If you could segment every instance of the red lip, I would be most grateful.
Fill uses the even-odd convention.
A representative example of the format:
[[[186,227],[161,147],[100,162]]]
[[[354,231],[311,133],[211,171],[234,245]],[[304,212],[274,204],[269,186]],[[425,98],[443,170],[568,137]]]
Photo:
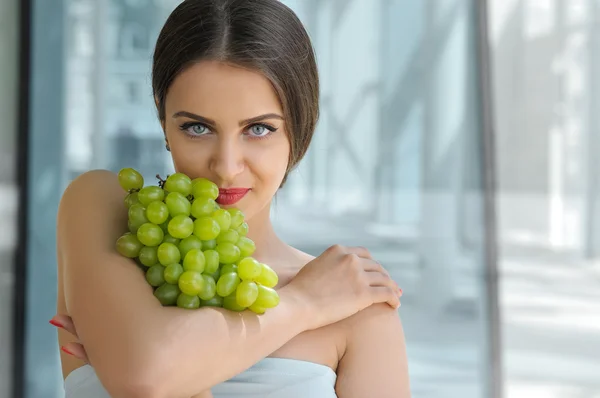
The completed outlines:
[[[244,197],[251,189],[245,188],[230,188],[228,189],[219,189],[219,194],[216,201],[219,205],[232,205],[236,203]]]

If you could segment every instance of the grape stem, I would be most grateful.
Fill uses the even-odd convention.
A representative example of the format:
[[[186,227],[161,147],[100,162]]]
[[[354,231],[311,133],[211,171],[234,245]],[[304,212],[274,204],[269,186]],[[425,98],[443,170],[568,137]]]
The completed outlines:
[[[160,181],[159,182],[158,184],[161,189],[164,189],[164,185],[166,181],[167,180],[163,180],[159,174],[156,174],[156,178]],[[168,176],[167,177],[168,179]]]

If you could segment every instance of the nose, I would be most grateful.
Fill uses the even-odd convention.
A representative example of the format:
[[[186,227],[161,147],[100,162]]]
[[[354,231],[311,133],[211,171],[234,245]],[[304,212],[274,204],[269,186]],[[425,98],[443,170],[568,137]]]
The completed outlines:
[[[243,172],[245,168],[242,144],[236,137],[219,137],[216,147],[211,156],[210,165],[211,171],[215,174],[219,181],[220,185],[234,184],[237,176]]]

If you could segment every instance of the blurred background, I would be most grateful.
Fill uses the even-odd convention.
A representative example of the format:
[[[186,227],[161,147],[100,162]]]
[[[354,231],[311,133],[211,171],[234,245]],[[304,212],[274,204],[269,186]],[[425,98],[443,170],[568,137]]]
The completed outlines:
[[[413,396],[417,398],[559,398],[600,398],[600,181],[597,174],[600,136],[600,0],[284,0],[304,22],[315,44],[322,81],[322,114],[310,152],[278,197],[272,213],[278,230],[290,244],[316,255],[332,243],[366,245],[388,268],[405,292],[400,312],[406,332]],[[63,398],[56,331],[47,321],[55,314],[56,286],[55,226],[57,206],[64,188],[76,175],[94,168],[137,167],[147,178],[173,170],[156,117],[150,87],[150,61],[158,31],[178,0],[0,0],[0,263],[0,397]]]

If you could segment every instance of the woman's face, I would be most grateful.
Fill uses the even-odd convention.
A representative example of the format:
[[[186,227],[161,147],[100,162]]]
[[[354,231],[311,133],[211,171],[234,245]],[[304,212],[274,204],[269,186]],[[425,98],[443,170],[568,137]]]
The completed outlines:
[[[250,219],[269,204],[281,184],[287,168],[290,151],[290,144],[284,123],[281,105],[276,94],[269,81],[259,73],[213,61],[203,61],[188,68],[177,76],[168,91],[165,104],[165,118],[163,126],[173,159],[176,171],[184,173],[192,178],[203,177],[215,182],[221,188],[218,200],[223,207],[236,207],[244,212],[246,219]]]

